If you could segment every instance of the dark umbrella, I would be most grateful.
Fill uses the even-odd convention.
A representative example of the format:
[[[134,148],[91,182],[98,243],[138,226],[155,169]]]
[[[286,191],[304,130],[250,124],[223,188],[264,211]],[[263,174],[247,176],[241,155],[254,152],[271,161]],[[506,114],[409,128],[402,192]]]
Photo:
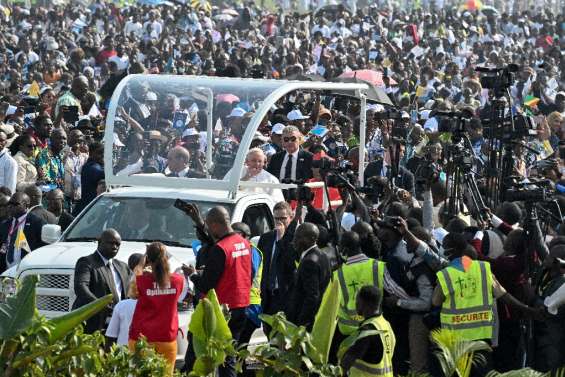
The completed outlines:
[[[318,8],[314,11],[314,16],[316,16],[323,12],[331,14],[336,14],[340,9],[340,7],[351,15],[353,14],[352,10],[351,9],[348,5],[344,4],[330,4],[328,5],[324,5]]]
[[[375,102],[383,105],[394,106],[394,105],[386,93],[382,88],[375,86],[368,82],[355,77],[338,77],[331,80],[335,82],[350,83],[362,83],[367,84],[368,88],[366,93],[367,101],[371,102]],[[333,90],[331,94],[353,97],[352,93],[338,90]]]

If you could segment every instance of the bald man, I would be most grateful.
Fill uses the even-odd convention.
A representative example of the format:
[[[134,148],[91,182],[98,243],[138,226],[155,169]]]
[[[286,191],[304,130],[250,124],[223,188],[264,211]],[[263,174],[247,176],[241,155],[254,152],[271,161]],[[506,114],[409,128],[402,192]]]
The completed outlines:
[[[293,242],[299,263],[296,279],[286,310],[287,318],[295,324],[305,326],[308,330],[312,329],[314,319],[320,305],[324,291],[329,283],[331,275],[331,266],[328,258],[317,246],[317,242],[319,235],[319,231],[316,225],[307,222],[300,225],[295,232]]]
[[[76,297],[75,301],[73,305],[73,309],[79,308],[95,300],[108,294],[113,294],[113,303],[100,312],[86,321],[85,333],[92,333],[97,330],[105,330],[111,316],[113,306],[121,299],[125,299],[130,279],[131,271],[126,263],[115,259],[121,244],[121,237],[117,231],[113,229],[106,229],[100,236],[98,242],[97,250],[93,253],[78,260],[75,267],[74,282],[74,289]]]
[[[63,113],[72,107],[78,107],[78,115],[83,115],[83,110],[81,107],[81,102],[84,97],[88,92],[89,86],[88,80],[85,76],[81,75],[73,79],[71,86],[71,90],[67,91],[64,95],[60,97],[56,104],[55,113],[55,117],[59,123],[63,117]],[[85,112],[91,109],[84,109]]]
[[[193,267],[188,272],[197,290],[204,294],[214,287],[220,304],[227,304],[230,310],[230,320],[228,325],[237,344],[245,327],[247,317],[245,312],[250,303],[250,295],[252,279],[252,251],[250,242],[232,229],[229,212],[223,206],[216,206],[209,210],[206,216],[205,221],[208,230],[215,243],[210,249],[206,250],[206,264],[201,274],[196,274]],[[236,377],[234,358],[228,358],[223,366],[219,368],[219,377]]]
[[[204,174],[190,169],[190,153],[185,147],[178,146],[171,149],[168,154],[167,159],[167,167],[165,173],[167,177],[194,178],[204,178],[207,176]]]

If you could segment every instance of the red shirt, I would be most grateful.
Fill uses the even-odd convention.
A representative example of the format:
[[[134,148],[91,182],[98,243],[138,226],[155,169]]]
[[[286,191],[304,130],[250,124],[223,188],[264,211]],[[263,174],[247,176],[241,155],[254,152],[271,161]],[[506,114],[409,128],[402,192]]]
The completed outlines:
[[[249,306],[250,292],[252,280],[251,253],[251,247],[248,241],[238,234],[231,234],[217,242],[217,246],[223,250],[225,255],[225,259],[224,270],[215,288],[218,298],[220,304],[228,304],[230,309],[243,308]]]
[[[108,60],[109,58],[117,55],[117,52],[114,50],[104,50],[100,51],[95,60],[97,65],[100,65]]]
[[[137,303],[130,328],[129,337],[130,340],[138,340],[141,335],[145,336],[149,342],[170,342],[175,340],[178,332],[178,323],[177,302],[183,288],[184,282],[184,278],[180,275],[175,273],[171,274],[169,287],[161,290],[151,273],[145,273],[136,277],[136,282],[139,295]]]

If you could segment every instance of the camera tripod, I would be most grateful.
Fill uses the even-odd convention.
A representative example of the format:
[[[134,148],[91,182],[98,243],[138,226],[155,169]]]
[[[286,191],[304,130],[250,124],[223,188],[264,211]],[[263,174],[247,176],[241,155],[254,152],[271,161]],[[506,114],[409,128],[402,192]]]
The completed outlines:
[[[485,221],[487,220],[487,216],[484,210],[486,206],[475,179],[476,174],[473,170],[473,166],[474,162],[477,158],[474,153],[472,144],[468,136],[464,131],[463,122],[463,118],[458,118],[457,121],[459,123],[452,134],[451,144],[447,151],[447,172],[446,186],[448,194],[447,205],[446,210],[449,218],[453,218],[458,214],[467,212],[466,207],[475,218]]]

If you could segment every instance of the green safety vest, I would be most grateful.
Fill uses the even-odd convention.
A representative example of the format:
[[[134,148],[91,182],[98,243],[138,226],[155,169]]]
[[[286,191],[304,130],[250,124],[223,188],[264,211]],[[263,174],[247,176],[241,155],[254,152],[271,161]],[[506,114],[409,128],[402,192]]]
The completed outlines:
[[[253,280],[252,285],[250,291],[250,305],[261,305],[261,284],[262,274],[263,258],[263,254],[261,250],[255,245],[251,244],[251,246],[257,250],[261,257],[261,262],[259,265]]]
[[[373,377],[377,376],[386,377],[394,377],[392,360],[396,341],[394,333],[388,321],[382,316],[382,315],[375,317],[373,317],[361,323],[360,327],[368,324],[372,325],[379,334],[383,347],[383,356],[380,362],[376,364],[369,363],[359,359],[355,360],[349,372],[349,377]],[[362,330],[355,339],[357,340],[367,336],[375,335],[375,330]]]
[[[363,317],[356,314],[355,301],[357,293],[362,286],[369,285],[377,287],[380,291],[382,297],[383,292],[385,263],[371,258],[361,262],[357,262],[350,264],[345,264],[338,270],[334,274],[334,280],[337,276],[341,291],[340,304],[338,314],[338,323],[339,331],[345,335],[350,335],[358,328],[359,324],[363,321]]]
[[[445,297],[440,314],[441,327],[454,330],[461,339],[470,340],[492,339],[494,323],[493,312],[493,279],[489,263],[482,261],[472,261],[469,269],[465,271],[449,266],[437,273],[438,282]]]

